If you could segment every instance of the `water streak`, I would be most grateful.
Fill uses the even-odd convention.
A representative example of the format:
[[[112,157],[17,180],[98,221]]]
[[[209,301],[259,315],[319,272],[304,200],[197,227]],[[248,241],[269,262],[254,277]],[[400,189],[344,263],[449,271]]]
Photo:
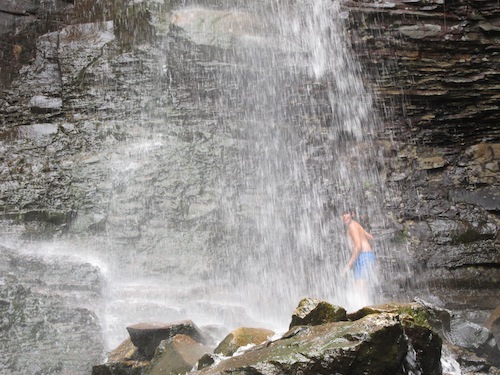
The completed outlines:
[[[227,259],[234,259],[228,266],[229,277],[239,291],[241,302],[247,304],[254,314],[281,324],[302,297],[314,296],[342,305],[351,310],[373,302],[373,297],[364,297],[352,288],[352,280],[341,276],[341,270],[350,255],[339,216],[340,211],[348,206],[356,209],[365,225],[384,227],[384,218],[381,212],[383,185],[378,170],[380,159],[373,138],[380,125],[373,108],[371,95],[364,86],[360,67],[350,49],[344,22],[345,17],[338,2],[322,1],[273,2],[266,15],[271,24],[264,39],[251,39],[235,47],[229,79],[234,81],[240,95],[229,108],[225,104],[219,111],[228,111],[239,106],[243,108],[237,130],[247,143],[239,156],[238,174],[224,180],[225,190],[221,201],[226,219],[239,228],[238,248],[228,248]],[[378,250],[382,255],[384,246],[381,242]]]

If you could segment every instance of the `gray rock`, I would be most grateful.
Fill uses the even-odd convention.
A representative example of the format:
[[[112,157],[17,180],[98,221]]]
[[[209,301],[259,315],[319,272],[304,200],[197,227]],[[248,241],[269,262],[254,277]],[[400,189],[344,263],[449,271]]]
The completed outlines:
[[[270,330],[261,328],[241,327],[229,333],[219,344],[213,351],[214,354],[225,356],[231,356],[241,348],[250,345],[260,345],[270,340],[274,336],[274,332]]]
[[[29,105],[32,111],[36,113],[47,113],[60,111],[62,108],[62,98],[52,98],[42,95],[37,95],[30,98]]]
[[[251,371],[255,374],[296,373],[311,373],[320,374],[343,373],[387,373],[398,374],[402,371],[407,349],[403,333],[403,328],[399,323],[395,315],[384,313],[373,315],[369,315],[355,322],[344,322],[330,323],[314,326],[305,326],[295,327],[282,338],[271,343],[248,351],[237,357],[222,361],[193,373],[198,374],[215,374],[227,371],[235,372],[244,371]],[[378,352],[378,343],[384,348],[382,352]]]
[[[343,307],[331,305],[330,303],[313,298],[305,298],[300,301],[292,316],[292,320],[288,328],[290,329],[295,326],[302,325],[316,325],[347,320],[346,311]]]
[[[84,374],[89,373],[92,365],[102,360],[103,356],[104,344],[101,337],[101,323],[95,307],[100,304],[103,281],[100,271],[94,266],[74,261],[52,257],[22,254],[4,247],[0,247],[0,309],[2,316],[0,323],[0,345],[3,354],[0,363],[0,374],[25,374],[37,372],[47,374],[55,374],[64,372]],[[80,345],[84,341],[88,345]]]
[[[180,334],[187,336],[200,343],[206,343],[207,341],[203,334],[195,324],[191,321],[184,321],[182,322],[166,324],[154,323],[139,323],[127,327],[132,343],[136,346],[141,354],[147,359],[151,359],[153,356],[161,341],[173,338],[175,335]]]

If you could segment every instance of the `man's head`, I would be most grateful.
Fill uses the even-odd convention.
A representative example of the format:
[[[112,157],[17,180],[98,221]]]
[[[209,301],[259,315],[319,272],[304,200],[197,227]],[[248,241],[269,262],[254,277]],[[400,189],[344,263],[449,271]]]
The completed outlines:
[[[343,211],[342,212],[341,217],[344,224],[348,224],[351,222],[355,215],[354,211],[351,209],[347,209]]]

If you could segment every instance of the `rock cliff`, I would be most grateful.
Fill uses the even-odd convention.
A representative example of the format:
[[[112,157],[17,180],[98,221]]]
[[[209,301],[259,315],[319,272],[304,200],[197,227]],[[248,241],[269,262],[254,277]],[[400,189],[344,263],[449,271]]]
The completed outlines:
[[[493,309],[498,303],[498,295],[491,287],[498,282],[499,240],[499,118],[498,73],[500,40],[498,3],[486,1],[396,1],[392,2],[344,2],[350,12],[352,24],[351,33],[353,45],[365,66],[369,82],[377,93],[379,111],[385,119],[385,133],[379,137],[391,141],[386,147],[388,158],[387,180],[389,186],[400,194],[388,205],[401,225],[402,234],[408,238],[417,261],[429,278],[422,276],[422,280],[433,280],[446,289],[447,293],[437,293],[451,306],[464,306],[468,303]]]

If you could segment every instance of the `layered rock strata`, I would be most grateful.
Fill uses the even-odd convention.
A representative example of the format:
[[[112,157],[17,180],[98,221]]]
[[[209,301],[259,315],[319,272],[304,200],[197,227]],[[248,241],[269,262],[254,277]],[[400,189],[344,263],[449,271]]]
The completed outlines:
[[[415,1],[365,2],[350,1],[343,3],[350,14],[350,31],[354,48],[364,65],[367,78],[377,95],[379,113],[385,118],[385,133],[380,133],[380,140],[388,139],[385,147],[388,165],[386,171],[388,186],[399,193],[386,201],[387,207],[401,225],[401,237],[408,239],[418,268],[423,272],[418,278],[428,284],[441,285],[447,293],[434,289],[449,307],[465,307],[468,303],[491,310],[499,303],[499,296],[492,286],[499,282],[499,159],[499,104],[498,67],[500,63],[500,11],[495,1]]]

